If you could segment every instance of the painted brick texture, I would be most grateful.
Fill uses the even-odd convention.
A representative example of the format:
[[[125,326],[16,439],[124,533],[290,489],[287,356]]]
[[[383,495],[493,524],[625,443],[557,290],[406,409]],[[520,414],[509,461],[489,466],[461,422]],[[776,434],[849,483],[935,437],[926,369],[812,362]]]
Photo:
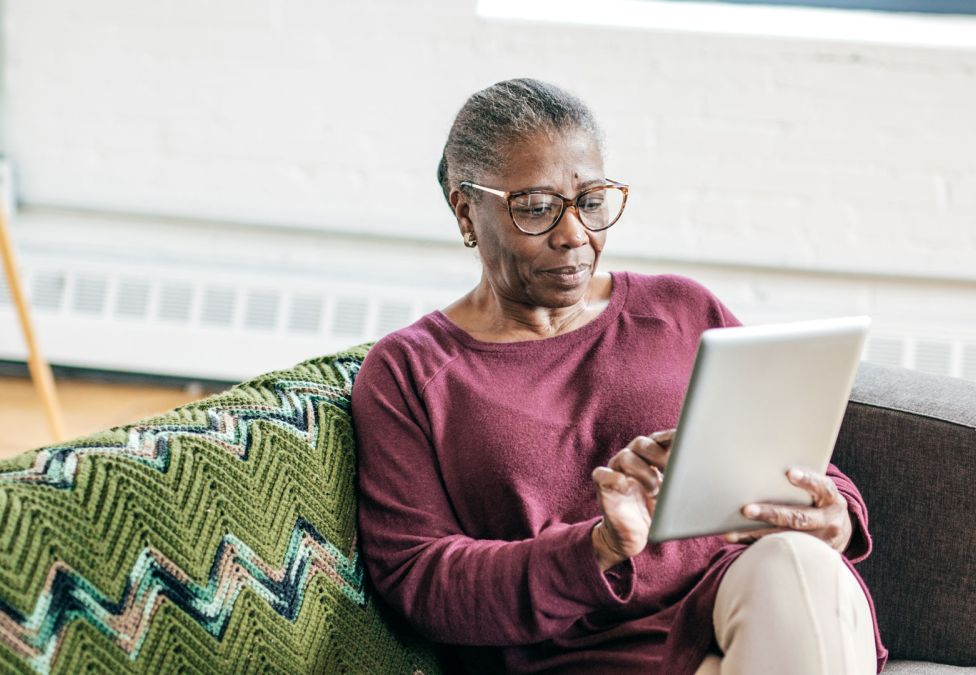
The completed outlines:
[[[502,78],[529,75],[560,83],[589,101],[608,132],[608,175],[632,183],[634,197],[626,220],[611,236],[610,251],[638,257],[976,279],[976,51],[718,36],[487,20],[476,17],[474,0],[323,2],[319,0],[171,0],[160,2],[121,0],[4,0],[3,143],[17,170],[22,202],[447,240],[458,236],[433,176],[450,121],[467,94]]]

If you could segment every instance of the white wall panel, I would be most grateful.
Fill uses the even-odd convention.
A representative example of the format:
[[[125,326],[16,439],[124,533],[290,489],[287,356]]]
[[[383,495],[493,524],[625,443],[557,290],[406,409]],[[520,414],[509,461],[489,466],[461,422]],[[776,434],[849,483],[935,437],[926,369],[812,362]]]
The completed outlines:
[[[503,78],[528,74],[563,84],[589,100],[609,133],[608,174],[634,184],[634,198],[627,216],[611,237],[610,250],[659,258],[976,279],[976,50],[933,48],[507,21],[476,17],[474,0],[327,2],[320,0],[172,1],[126,0],[4,0],[3,138],[17,170],[20,199],[27,203],[444,240],[457,236],[433,176],[450,120],[469,92]]]

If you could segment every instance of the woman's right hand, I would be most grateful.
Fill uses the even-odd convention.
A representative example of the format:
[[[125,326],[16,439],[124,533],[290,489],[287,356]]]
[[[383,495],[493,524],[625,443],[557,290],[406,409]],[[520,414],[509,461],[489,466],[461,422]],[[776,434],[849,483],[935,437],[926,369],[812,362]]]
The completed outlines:
[[[675,428],[634,438],[625,448],[612,457],[607,466],[596,467],[592,475],[603,520],[592,530],[591,537],[600,566],[603,571],[639,553],[646,547],[651,521],[662,479],[668,460]]]

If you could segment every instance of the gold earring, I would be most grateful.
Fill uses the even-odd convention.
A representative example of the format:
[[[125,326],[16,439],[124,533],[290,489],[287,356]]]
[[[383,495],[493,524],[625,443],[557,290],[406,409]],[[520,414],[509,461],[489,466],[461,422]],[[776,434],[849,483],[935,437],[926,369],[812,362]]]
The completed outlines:
[[[464,241],[464,245],[469,248],[473,248],[477,246],[477,241],[473,232],[465,232],[463,236]]]

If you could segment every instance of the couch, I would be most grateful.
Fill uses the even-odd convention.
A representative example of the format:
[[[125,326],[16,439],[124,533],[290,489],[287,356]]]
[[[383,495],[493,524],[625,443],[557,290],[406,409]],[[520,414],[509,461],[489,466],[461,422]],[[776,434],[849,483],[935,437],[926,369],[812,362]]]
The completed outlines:
[[[885,671],[902,675],[930,675],[964,672],[976,673],[976,502],[976,383],[864,362],[860,366],[832,459],[855,482],[867,502],[874,549],[870,557],[858,565],[875,601],[882,638],[891,655]]]
[[[0,671],[29,673],[130,672],[248,673],[255,672],[442,673],[435,646],[419,638],[372,593],[356,544],[355,444],[350,415],[350,390],[368,344],[249,380],[227,390],[154,417],[26,453],[0,464]],[[866,364],[861,366],[833,460],[857,482],[868,503],[876,550],[859,568],[872,588],[892,673],[956,673],[976,664],[976,530],[970,521],[976,510],[976,384]]]

